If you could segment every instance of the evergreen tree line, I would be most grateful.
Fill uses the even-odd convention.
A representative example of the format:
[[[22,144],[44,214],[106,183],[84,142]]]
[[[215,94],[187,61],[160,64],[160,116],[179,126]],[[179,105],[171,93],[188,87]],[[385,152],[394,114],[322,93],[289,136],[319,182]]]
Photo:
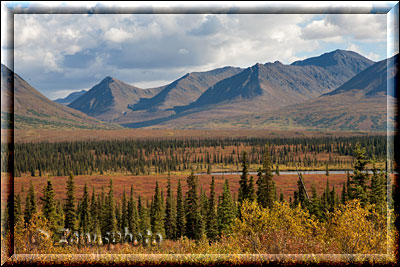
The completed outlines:
[[[384,136],[360,137],[269,139],[261,138],[235,139],[161,140],[85,141],[50,143],[46,142],[36,143],[15,143],[15,176],[19,177],[23,173],[29,173],[33,176],[49,174],[57,176],[67,176],[71,172],[75,175],[110,172],[123,172],[135,174],[166,173],[170,171],[199,170],[206,169],[210,172],[212,164],[231,164],[239,167],[242,161],[241,157],[243,146],[252,147],[247,156],[249,163],[262,165],[264,152],[264,145],[267,141],[270,145],[270,159],[274,165],[279,165],[311,167],[320,167],[326,164],[344,167],[352,162],[348,162],[338,157],[352,155],[354,151],[354,147],[357,142],[368,148],[367,156],[370,158],[374,157],[378,160],[383,160],[386,155],[386,139]],[[328,161],[322,161],[317,158],[317,154],[322,152],[330,154]],[[8,154],[2,157],[3,162],[9,160]],[[231,147],[233,151],[225,151],[225,147]],[[8,163],[1,166],[8,166]]]
[[[29,224],[41,206],[41,215],[48,220],[50,229],[55,232],[64,227],[82,234],[90,233],[105,237],[108,233],[117,232],[125,233],[127,229],[134,237],[146,233],[148,229],[153,233],[158,233],[165,239],[176,240],[184,236],[188,238],[197,240],[206,238],[212,242],[217,240],[224,234],[230,234],[232,223],[240,214],[240,207],[244,201],[255,201],[264,208],[271,208],[276,201],[285,201],[282,191],[278,197],[273,176],[269,147],[265,146],[262,166],[258,171],[256,182],[248,171],[249,164],[247,152],[243,152],[241,159],[242,174],[240,178],[237,199],[232,198],[228,180],[226,178],[221,196],[216,197],[214,176],[212,179],[208,196],[204,191],[199,189],[198,177],[192,173],[186,180],[188,191],[183,195],[180,179],[178,182],[176,195],[173,191],[169,177],[167,181],[166,197],[156,181],[154,194],[150,200],[144,199],[140,196],[134,198],[134,189],[131,185],[129,196],[124,190],[120,203],[115,200],[112,179],[107,189],[103,188],[98,194],[93,188],[90,195],[89,188],[85,185],[82,196],[78,202],[75,196],[74,175],[70,174],[67,183],[67,191],[64,203],[56,200],[51,180],[48,180],[38,204],[32,182],[26,196],[24,209],[19,195],[15,195],[14,204],[14,226]],[[298,189],[289,201],[292,208],[299,206],[306,209],[320,220],[324,220],[326,213],[331,212],[341,203],[345,204],[348,200],[359,199],[364,206],[368,203],[374,204],[382,214],[386,214],[387,192],[387,173],[374,167],[370,175],[365,168],[366,164],[372,160],[367,159],[366,151],[357,144],[355,148],[355,161],[353,174],[348,173],[347,182],[343,184],[342,193],[340,198],[334,187],[330,188],[329,179],[323,194],[319,197],[313,184],[310,196],[304,185],[301,173],[299,173]]]

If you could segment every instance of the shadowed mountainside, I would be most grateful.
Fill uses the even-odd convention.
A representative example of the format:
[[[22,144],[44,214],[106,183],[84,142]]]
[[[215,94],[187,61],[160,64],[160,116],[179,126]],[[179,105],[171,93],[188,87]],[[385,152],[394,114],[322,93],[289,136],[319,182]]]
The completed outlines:
[[[55,103],[43,95],[18,75],[2,64],[1,67],[1,86],[2,94],[8,99],[14,98],[14,110],[12,108],[11,103],[5,105],[1,115],[2,125],[10,125],[12,123],[10,113],[14,111],[14,126],[17,129],[26,129],[30,128],[37,129],[41,128],[54,129],[66,128],[97,129],[116,129],[121,127],[118,125],[113,125],[99,121],[99,120],[92,118],[81,112],[67,107],[61,104]],[[12,81],[14,75],[14,89]]]
[[[82,90],[78,92],[74,92],[70,94],[64,98],[59,98],[53,101],[57,103],[67,105],[71,103],[78,98],[83,95],[87,92],[86,90]]]
[[[88,115],[104,121],[111,121],[116,118],[124,115],[125,112],[128,111],[128,105],[137,101],[141,98],[151,97],[158,92],[162,88],[150,89],[141,89],[130,85],[111,77],[105,77],[100,83],[96,85],[83,95],[68,105],[70,107],[83,112]]]
[[[386,131],[388,124],[390,128],[394,127],[395,117],[388,118],[389,124],[387,122],[387,106],[394,106],[397,101],[393,98],[396,79],[398,71],[398,55],[387,60],[383,60],[374,64],[357,75],[341,86],[331,92],[298,104],[291,105],[283,107],[277,110],[257,114],[229,116],[223,118],[209,119],[205,119],[211,114],[207,111],[191,114],[185,120],[185,117],[164,122],[163,124],[154,126],[154,128],[169,128],[173,125],[178,128],[249,128],[302,129],[354,130],[373,131]],[[387,91],[387,81],[392,85]],[[386,71],[388,65],[390,71]]]

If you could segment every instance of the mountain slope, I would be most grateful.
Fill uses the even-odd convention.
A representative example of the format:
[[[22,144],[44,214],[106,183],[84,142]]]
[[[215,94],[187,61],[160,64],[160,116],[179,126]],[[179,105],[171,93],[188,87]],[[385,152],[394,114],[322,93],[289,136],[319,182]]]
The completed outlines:
[[[364,68],[374,63],[366,58],[353,52],[337,50],[315,58],[309,62],[296,62],[290,65],[285,65],[278,61],[273,63],[257,64],[244,70],[240,73],[219,82],[205,91],[196,101],[186,107],[182,107],[175,109],[179,112],[196,109],[200,110],[210,109],[228,104],[234,109],[242,109],[247,110],[252,109],[257,112],[270,110],[292,104],[304,102],[304,101],[330,91],[336,88],[349,78],[352,73],[358,73]],[[321,64],[328,58],[330,59],[326,65]]]
[[[74,92],[70,94],[64,98],[59,98],[53,101],[57,103],[67,105],[71,103],[78,98],[87,92],[86,90],[82,90],[78,92]]]
[[[226,116],[223,118],[213,119],[205,119],[210,115],[209,111],[205,111],[189,115],[185,117],[165,122],[154,127],[161,128],[165,127],[169,128],[173,126],[177,128],[242,128],[299,129],[352,130],[375,131],[386,131],[388,125],[390,129],[394,127],[395,117],[388,118],[389,124],[387,122],[387,106],[395,106],[396,100],[392,97],[395,90],[390,91],[387,95],[387,81],[394,83],[398,72],[398,55],[389,59],[378,62],[369,67],[341,86],[331,92],[298,104],[286,106],[277,110],[261,113],[248,115]]]
[[[105,121],[111,121],[123,115],[128,109],[128,105],[137,102],[141,98],[146,98],[151,97],[161,89],[141,89],[130,85],[111,77],[105,77],[100,83],[96,85],[83,95],[67,106],[81,111],[86,114]]]
[[[386,60],[379,61],[351,79],[335,90],[326,94],[327,95],[334,95],[346,92],[353,90],[356,90],[363,93],[366,97],[370,96],[387,95],[387,85],[388,81],[387,76],[387,65],[389,68],[389,83],[395,82],[395,77],[397,72],[398,60],[398,55],[393,57]],[[388,94],[395,97],[395,89]]]
[[[14,110],[14,126],[16,129],[27,128],[46,128],[57,129],[61,128],[66,129],[74,128],[93,129],[101,129],[118,128],[121,126],[107,124],[90,117],[80,112],[57,103],[55,103],[40,93],[19,76],[2,64],[1,67],[1,81],[2,79],[1,89],[5,96],[10,99],[14,96],[14,109],[10,106],[2,111],[2,123],[8,121],[10,117],[10,113]],[[14,89],[12,86],[12,79],[14,75]]]
[[[315,66],[322,67],[330,72],[333,77],[341,84],[353,77],[361,71],[365,69],[374,63],[374,62],[353,51],[349,51],[337,49],[337,50],[331,52],[325,53],[320,56],[310,58],[300,61],[293,62],[291,65],[296,66]]]
[[[205,72],[197,72],[189,73],[168,85],[160,92],[152,98],[142,99],[136,104],[130,106],[132,110],[150,110],[155,109],[162,110],[174,108],[176,106],[182,106],[187,105],[196,100],[205,90],[219,81],[227,78],[240,72],[241,68],[225,67]]]

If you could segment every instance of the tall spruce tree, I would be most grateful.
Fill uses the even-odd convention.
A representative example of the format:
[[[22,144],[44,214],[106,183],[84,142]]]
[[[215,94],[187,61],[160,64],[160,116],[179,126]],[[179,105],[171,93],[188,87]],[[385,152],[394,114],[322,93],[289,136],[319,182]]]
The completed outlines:
[[[236,208],[231,196],[228,179],[225,179],[222,196],[218,207],[219,230],[220,234],[229,234],[231,231],[231,226],[236,216]]]
[[[298,188],[297,193],[297,200],[303,209],[308,208],[309,202],[307,195],[303,178],[301,173],[298,174],[299,178],[297,184]]]
[[[135,201],[134,202],[133,189],[133,185],[131,185],[130,197],[128,202],[128,206],[127,209],[128,209],[127,213],[128,219],[128,227],[130,232],[134,235],[136,235],[138,232],[138,225],[139,221],[138,217],[138,213]]]
[[[202,229],[203,231],[203,219],[201,215],[200,207],[200,203],[198,193],[198,177],[194,175],[193,170],[191,174],[187,179],[188,189],[186,194],[185,203],[186,224],[185,226],[186,236],[191,239],[199,240],[203,234]]]
[[[29,224],[33,216],[37,211],[37,207],[35,193],[32,181],[31,179],[29,189],[26,197],[25,204],[24,216],[24,220],[26,224]]]
[[[325,189],[321,197],[322,206],[325,211],[330,210],[331,206],[330,195],[330,187],[329,180],[327,177],[326,185]]]
[[[106,199],[105,214],[105,229],[104,227],[105,232],[104,234],[108,233],[107,232],[111,233],[115,233],[117,230],[116,208],[114,198],[113,183],[112,179],[110,179],[109,190],[109,192]]]
[[[126,196],[125,190],[123,190],[122,202],[121,211],[121,218],[120,229],[121,233],[124,233],[125,231],[125,227],[129,228],[128,227],[128,210]]]
[[[377,210],[382,214],[386,214],[387,198],[386,188],[387,186],[386,177],[386,173],[382,170],[378,171],[378,170],[374,161],[373,164],[372,175],[371,179],[370,190],[369,199],[370,203],[375,205]]]
[[[215,188],[215,179],[213,175],[210,187],[210,195],[208,203],[207,226],[206,231],[207,236],[211,241],[215,241],[218,235],[218,222],[216,210]]]
[[[250,176],[248,190],[248,198],[250,202],[252,202],[256,200],[257,199],[257,195],[254,187],[254,177],[252,176]]]
[[[257,199],[260,205],[264,208],[269,207],[267,208],[272,208],[273,205],[276,198],[276,194],[275,183],[273,180],[272,167],[268,145],[265,145],[265,151],[263,157],[263,168],[259,171],[257,183],[258,188],[257,193]]]
[[[40,198],[42,202],[43,207],[42,208],[43,216],[48,220],[49,224],[51,230],[54,231],[60,226],[59,223],[59,219],[60,219],[57,213],[57,203],[55,200],[55,193],[52,184],[50,180],[47,181],[47,185],[43,190],[43,197]]]
[[[363,206],[368,202],[367,183],[369,179],[369,176],[366,169],[365,170],[366,166],[369,162],[366,157],[366,153],[365,148],[361,149],[358,142],[354,150],[355,156],[355,163],[354,168],[353,175],[350,176],[349,187],[350,196],[348,197],[351,199],[359,199]]]
[[[71,172],[67,181],[67,197],[66,202],[64,206],[64,212],[65,216],[64,227],[72,231],[77,230],[77,212],[75,204],[75,194],[74,177],[72,173]]]
[[[309,210],[310,214],[321,220],[323,218],[323,214],[321,204],[321,202],[318,196],[316,188],[314,184],[312,184],[311,189],[311,193],[312,195],[310,201]]]
[[[151,221],[152,229],[151,229],[153,233],[161,234],[164,238],[165,237],[164,224],[164,220],[165,214],[164,216],[163,200],[160,191],[159,186],[157,180],[156,183],[155,192],[154,194],[152,204]]]
[[[165,220],[164,224],[165,230],[165,235],[167,239],[175,239],[176,233],[176,212],[173,199],[173,192],[172,192],[170,176],[168,176],[167,187],[167,195],[165,213]]]
[[[176,239],[178,239],[185,235],[185,211],[184,202],[181,184],[180,179],[178,181],[177,195],[176,208]]]
[[[19,194],[14,194],[14,226],[18,224],[21,220],[22,222],[22,206],[21,199]]]
[[[342,186],[341,201],[341,202],[344,206],[347,200],[347,194],[346,183],[344,182]]]
[[[90,205],[90,215],[91,220],[90,227],[90,232],[92,233],[96,233],[97,235],[101,235],[98,232],[100,228],[99,218],[98,207],[98,203],[96,199],[95,190],[94,186],[92,189],[92,193]]]
[[[151,226],[150,221],[149,211],[145,203],[141,203],[143,202],[141,197],[139,194],[138,199],[138,208],[139,226],[139,232],[143,234],[147,233],[148,229],[149,231],[151,230]]]
[[[246,151],[244,151],[242,157],[242,174],[240,178],[239,185],[238,197],[238,201],[240,204],[246,199],[248,199],[249,192],[248,177],[248,164],[247,155]]]
[[[204,234],[206,234],[207,221],[208,209],[208,198],[206,195],[205,191],[202,189],[201,188],[200,199],[200,211],[202,219],[202,227],[201,232]]]
[[[90,232],[92,220],[90,212],[90,202],[88,190],[86,183],[84,186],[84,190],[82,198],[80,202],[79,217],[79,229],[85,234]]]

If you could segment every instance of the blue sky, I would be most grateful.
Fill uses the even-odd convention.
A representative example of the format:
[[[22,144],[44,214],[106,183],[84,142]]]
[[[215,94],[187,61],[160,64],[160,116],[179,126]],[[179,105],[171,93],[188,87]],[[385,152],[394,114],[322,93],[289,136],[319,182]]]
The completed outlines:
[[[189,72],[210,70],[218,67],[229,66],[247,67],[259,63],[273,62],[278,60],[286,64],[337,49],[353,50],[375,61],[386,59],[387,51],[387,14],[329,14],[325,15],[305,14],[150,14],[99,14],[95,15],[79,14],[15,14],[14,19],[14,70],[38,90],[52,99],[63,97],[72,92],[90,88],[107,76],[111,76],[141,88],[155,87],[169,83]]]

